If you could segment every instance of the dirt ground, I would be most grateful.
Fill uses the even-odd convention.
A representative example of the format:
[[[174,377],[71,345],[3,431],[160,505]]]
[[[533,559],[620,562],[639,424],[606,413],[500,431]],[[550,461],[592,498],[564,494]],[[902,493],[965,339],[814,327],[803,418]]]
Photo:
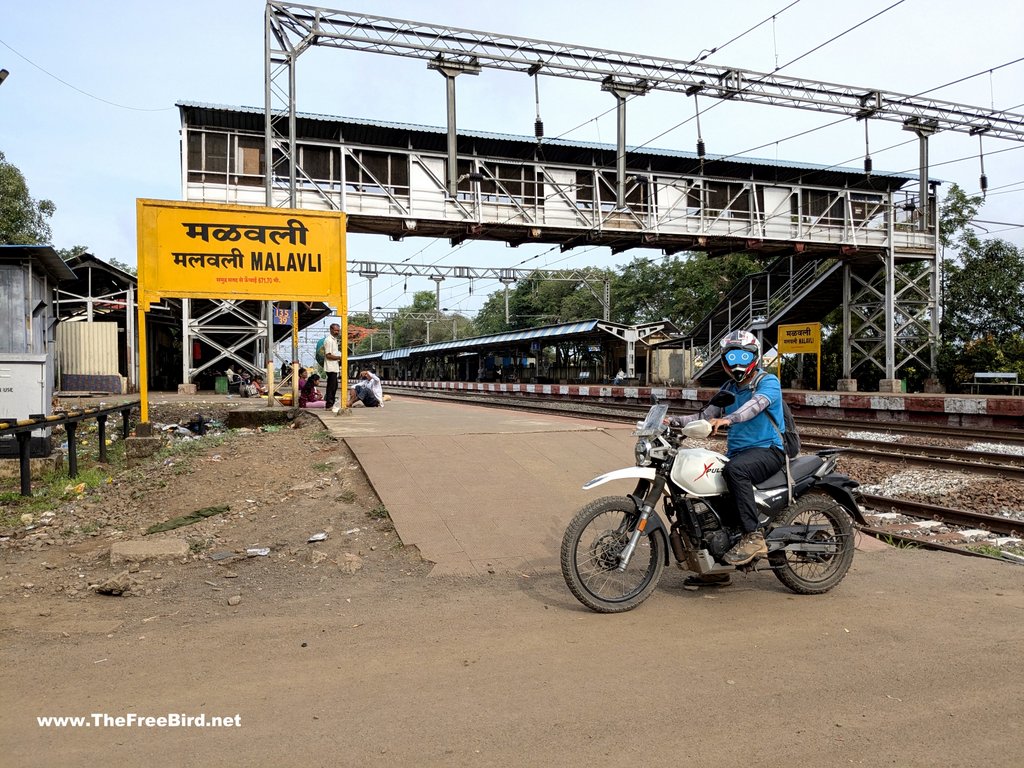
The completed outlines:
[[[4,668],[0,715],[1,764],[14,766],[193,765],[596,766],[632,761],[700,766],[773,765],[1019,766],[1024,717],[1023,670],[1024,570],[1011,564],[908,549],[858,553],[847,581],[828,595],[798,598],[764,572],[710,593],[683,591],[681,572],[668,570],[657,593],[639,609],[617,617],[592,614],[573,601],[558,572],[459,579],[432,577],[414,548],[404,548],[352,455],[311,416],[277,431],[231,432],[182,443],[133,467],[114,466],[107,482],[65,496],[45,526],[9,525],[0,544],[0,635]],[[111,716],[239,716],[235,727],[41,726],[38,716]],[[113,542],[152,538],[185,540],[188,555],[140,563],[137,570],[109,561]],[[218,505],[231,508],[187,527],[145,536],[150,525]],[[187,419],[200,405],[154,406],[153,421]],[[130,582],[127,596],[100,595],[90,587],[119,574]]]

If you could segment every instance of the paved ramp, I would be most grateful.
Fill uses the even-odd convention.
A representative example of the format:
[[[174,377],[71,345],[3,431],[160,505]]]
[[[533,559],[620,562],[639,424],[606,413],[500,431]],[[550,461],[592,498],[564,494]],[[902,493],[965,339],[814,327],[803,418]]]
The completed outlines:
[[[632,426],[446,402],[395,398],[382,409],[353,408],[348,415],[323,415],[326,425],[349,445],[388,511],[404,544],[417,546],[425,559],[436,563],[434,574],[481,574],[490,570],[532,573],[557,568],[561,536],[567,522],[579,507],[598,496],[632,491],[632,483],[611,483],[595,491],[583,492],[581,485],[596,474],[632,464]]]

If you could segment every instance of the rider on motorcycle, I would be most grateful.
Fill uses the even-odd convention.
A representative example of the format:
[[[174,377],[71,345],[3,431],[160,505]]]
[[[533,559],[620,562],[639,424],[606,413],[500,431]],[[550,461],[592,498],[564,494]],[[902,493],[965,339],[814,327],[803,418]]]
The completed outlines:
[[[743,565],[769,552],[758,519],[753,487],[776,473],[785,465],[785,455],[781,437],[767,416],[769,412],[779,426],[784,423],[780,379],[761,368],[761,347],[757,337],[746,331],[731,331],[721,340],[722,364],[730,379],[721,388],[736,395],[734,403],[724,408],[709,406],[704,413],[670,418],[669,423],[676,428],[706,415],[715,435],[721,427],[729,427],[724,478],[734,500],[744,535],[722,558],[731,565]],[[695,579],[694,584],[728,584],[728,574],[709,580]]]

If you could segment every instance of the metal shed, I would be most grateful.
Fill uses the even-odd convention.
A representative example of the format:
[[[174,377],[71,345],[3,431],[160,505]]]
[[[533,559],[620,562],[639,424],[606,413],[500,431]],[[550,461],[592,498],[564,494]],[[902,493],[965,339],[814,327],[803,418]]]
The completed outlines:
[[[50,415],[54,381],[55,324],[54,299],[57,283],[74,278],[74,273],[60,258],[51,246],[36,245],[2,245],[0,249],[0,382],[0,416],[5,420],[22,419],[34,415]],[[33,431],[29,449],[32,456],[47,456],[51,450],[50,430]],[[0,438],[0,455],[18,455],[18,445],[13,437]]]

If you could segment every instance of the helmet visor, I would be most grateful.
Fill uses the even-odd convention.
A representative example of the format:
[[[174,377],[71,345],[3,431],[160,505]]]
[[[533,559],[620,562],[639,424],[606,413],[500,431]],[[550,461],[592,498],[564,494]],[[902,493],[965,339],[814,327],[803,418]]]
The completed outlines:
[[[729,349],[724,354],[724,359],[727,366],[731,368],[746,368],[752,364],[756,358],[754,353],[745,349]]]

